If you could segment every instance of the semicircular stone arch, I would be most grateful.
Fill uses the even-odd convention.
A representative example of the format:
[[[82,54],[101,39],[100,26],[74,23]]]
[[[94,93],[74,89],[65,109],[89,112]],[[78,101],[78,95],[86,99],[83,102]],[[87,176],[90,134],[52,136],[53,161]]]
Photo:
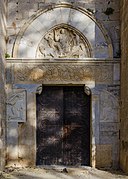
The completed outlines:
[[[42,58],[48,57],[65,58],[75,58],[73,57],[80,58],[113,58],[113,50],[111,40],[106,31],[104,27],[89,13],[86,10],[79,7],[76,8],[71,5],[57,5],[50,9],[44,11],[40,11],[29,19],[22,28],[17,36],[13,49],[13,58]],[[50,50],[55,52],[54,53],[50,52],[44,52],[49,48],[47,36],[53,40],[54,48],[50,46]],[[70,44],[70,40],[65,44],[63,39],[68,37],[76,40]],[[43,47],[42,57],[39,51],[42,42],[44,45],[44,40],[47,47]],[[65,56],[65,54],[67,53],[67,49],[72,52],[69,55]],[[77,54],[76,51],[81,51],[80,55]],[[55,55],[58,50],[60,55]],[[65,45],[65,50],[61,51]],[[77,55],[70,55],[75,53]],[[85,51],[84,55],[82,51]],[[51,56],[47,55],[51,53]],[[58,36],[57,38],[56,33]]]

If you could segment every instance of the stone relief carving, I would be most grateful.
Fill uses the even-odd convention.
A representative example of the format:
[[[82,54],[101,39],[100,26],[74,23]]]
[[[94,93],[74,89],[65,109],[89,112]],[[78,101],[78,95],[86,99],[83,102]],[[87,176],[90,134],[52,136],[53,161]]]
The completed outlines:
[[[119,103],[118,98],[117,98],[110,93],[106,91],[102,91],[100,95],[100,120],[103,121],[110,122],[114,122],[118,121]]]
[[[44,36],[40,43],[39,44],[37,51],[37,57],[42,58],[80,58],[85,58],[90,57],[90,54],[88,45],[84,38],[74,30],[64,27],[59,27],[52,30]]]
[[[107,82],[110,83],[112,82],[112,67],[107,65],[108,66],[100,66],[96,68],[95,65],[83,64],[71,64],[67,63],[63,64],[53,63],[47,63],[49,64],[39,65],[16,65],[15,68],[15,83],[18,83],[23,81],[27,83],[27,82],[32,83],[38,83],[43,84],[41,83],[56,82],[54,83],[61,82],[82,82],[85,84],[86,81],[95,81],[103,83]],[[98,73],[97,72],[97,68],[99,68]]]
[[[26,120],[26,92],[24,91],[20,91],[22,92],[17,92],[10,95],[9,96],[7,100],[7,117],[8,121],[21,122],[25,122]]]

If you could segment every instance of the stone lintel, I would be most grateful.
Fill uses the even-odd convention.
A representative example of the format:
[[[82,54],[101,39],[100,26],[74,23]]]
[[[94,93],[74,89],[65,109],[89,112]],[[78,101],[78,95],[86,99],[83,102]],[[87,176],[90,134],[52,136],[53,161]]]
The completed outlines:
[[[13,83],[18,84],[82,84],[91,83],[91,87],[93,82],[93,84],[113,84],[114,66],[112,66],[116,63],[120,63],[119,61],[115,61],[115,62],[110,60],[108,61],[93,61],[89,60],[91,61],[69,60],[64,60],[60,59],[60,60],[56,59],[55,62],[52,58],[52,60],[43,60],[41,59],[36,61],[34,60],[13,60],[8,60],[8,64],[10,64],[13,66],[13,70],[14,74]],[[11,81],[7,83],[12,83]],[[8,67],[10,69],[10,65]]]

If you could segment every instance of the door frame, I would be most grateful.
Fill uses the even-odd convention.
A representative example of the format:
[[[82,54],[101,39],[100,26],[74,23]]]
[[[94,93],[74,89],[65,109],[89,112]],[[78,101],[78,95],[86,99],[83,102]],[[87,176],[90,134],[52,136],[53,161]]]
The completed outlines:
[[[88,105],[86,104],[86,110],[83,108],[82,120],[86,121],[84,122],[86,123],[80,126],[83,127],[87,125],[89,126],[89,128],[87,129],[83,129],[87,132],[86,136],[83,136],[81,140],[82,140],[84,144],[84,139],[85,141],[87,136],[88,143],[86,140],[84,146],[88,146],[87,148],[83,148],[83,153],[87,154],[87,162],[86,159],[81,158],[83,162],[84,163],[88,163],[86,164],[79,163],[80,161],[76,159],[80,166],[82,165],[86,166],[90,166],[90,129],[90,119],[91,101],[91,92],[89,88],[84,85],[43,85],[44,87],[44,93],[42,90],[41,94],[39,94],[35,97],[37,97],[36,105],[38,109],[37,112],[37,121],[36,119],[37,124],[35,124],[39,127],[36,128],[36,135],[37,133],[36,142],[37,147],[36,154],[36,162],[37,166],[40,165],[45,165],[45,164],[38,162],[40,161],[40,157],[43,156],[45,157],[45,153],[47,156],[47,152],[43,153],[42,151],[40,154],[39,150],[40,152],[39,148],[41,149],[42,142],[43,138],[40,138],[41,132],[40,134],[41,130],[43,133],[43,128],[37,125],[42,121],[42,117],[39,115],[42,110],[44,109],[43,106],[40,105],[40,101],[42,104],[45,98],[45,94],[47,97],[47,91],[51,90],[50,91],[48,94],[52,93],[56,95],[57,95],[54,99],[55,100],[58,95],[59,92],[62,91],[64,95],[64,90],[66,87],[67,91],[76,91],[82,94],[82,97],[81,95],[79,96],[83,98],[79,101],[79,103],[82,99],[83,103],[82,104],[86,103],[86,100],[90,103]],[[67,165],[63,163],[67,162],[65,161],[63,161],[63,157],[65,157],[62,155],[62,161],[63,164],[56,164],[54,165]],[[68,97],[69,101],[71,100],[70,98],[71,96],[69,95]],[[74,166],[75,166],[79,165],[77,163],[75,164],[74,162]],[[49,100],[48,104],[52,104]],[[62,101],[60,102],[64,101],[63,97],[62,99],[61,97]],[[55,164],[51,164],[49,162],[49,165],[53,165]],[[56,107],[56,101],[55,103],[53,102]],[[77,98],[74,98],[74,100],[72,97],[73,101]],[[78,104],[74,103],[74,106]],[[62,117],[62,123],[64,122]],[[60,109],[64,110],[63,107]],[[57,122],[57,125],[60,125],[60,123],[58,124]],[[77,129],[77,131],[78,133],[79,129]],[[38,132],[38,128],[39,130],[40,132]],[[62,146],[62,150],[63,152],[63,148]],[[40,106],[42,109],[41,111]],[[50,98],[51,100],[51,97],[49,96]],[[78,118],[81,119],[81,118],[82,117]],[[63,127],[65,126],[63,125],[62,125]],[[51,160],[47,161],[50,162],[50,161]],[[46,161],[45,161],[46,163],[48,162]],[[72,167],[73,165],[71,163]],[[87,115],[86,113],[87,110]],[[87,119],[87,124],[86,122]],[[89,151],[89,156],[88,154]],[[70,167],[70,164],[68,164],[69,165]],[[48,125],[50,125],[49,123]],[[79,123],[78,125],[80,125]],[[46,165],[48,165],[47,163]],[[87,116],[89,117],[86,117]],[[79,139],[80,141],[80,138]],[[62,145],[63,147],[63,144]],[[73,148],[73,145],[72,146]],[[52,156],[52,153],[51,154]]]
[[[98,143],[99,139],[99,120],[95,120],[99,117],[99,93],[96,88],[96,87],[89,84],[88,86],[86,83],[85,88],[85,93],[87,94],[89,92],[91,96],[90,107],[90,166],[95,168],[96,166],[96,144]],[[35,167],[36,165],[36,145],[37,147],[36,138],[36,105],[36,96],[37,92],[39,95],[43,90],[43,86],[82,86],[83,84],[65,84],[40,84],[42,85],[37,85],[37,87],[34,93],[33,94],[33,100],[35,111],[33,111],[33,115],[35,116],[35,119],[33,124],[35,129],[34,137],[35,143],[34,150],[34,154],[33,159]]]

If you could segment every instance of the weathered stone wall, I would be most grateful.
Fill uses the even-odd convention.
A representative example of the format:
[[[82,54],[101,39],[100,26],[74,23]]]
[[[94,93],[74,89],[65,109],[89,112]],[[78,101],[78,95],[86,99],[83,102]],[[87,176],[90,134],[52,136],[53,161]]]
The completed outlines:
[[[5,102],[6,98],[5,91],[5,61],[4,57],[6,50],[6,40],[5,42],[6,36],[6,1],[2,0],[0,2],[0,170],[2,170],[5,164],[5,120],[6,116],[5,115]]]
[[[122,67],[121,70],[121,120],[120,137],[120,165],[123,170],[127,172],[128,172],[128,131],[127,133],[128,129],[128,77],[127,79],[128,73],[128,36],[128,12],[127,14],[128,5],[127,1],[123,0],[121,0],[121,48],[122,52],[121,67]]]

